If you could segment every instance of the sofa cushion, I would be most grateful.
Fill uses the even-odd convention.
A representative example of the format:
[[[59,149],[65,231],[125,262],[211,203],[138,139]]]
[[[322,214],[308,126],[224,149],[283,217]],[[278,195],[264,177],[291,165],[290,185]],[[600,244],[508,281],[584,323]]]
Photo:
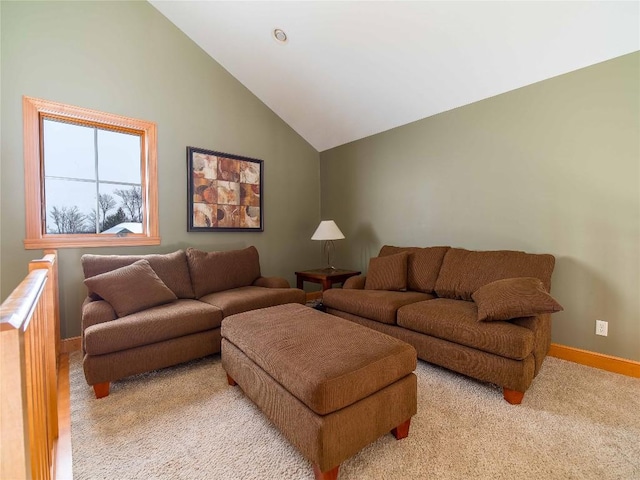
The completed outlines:
[[[246,286],[209,294],[200,298],[200,301],[213,305],[221,309],[224,317],[251,310],[283,304],[292,303],[304,304],[306,300],[305,291],[294,288],[267,288],[256,286]]]
[[[268,277],[260,277],[255,280],[251,285],[261,287],[268,288],[291,288],[289,282],[285,278],[274,276]]]
[[[245,286],[250,286],[257,278],[261,276],[258,250],[253,246],[240,250],[206,252],[193,248],[188,248],[186,252],[192,284],[197,299],[208,294]]]
[[[510,322],[477,322],[478,315],[475,303],[466,301],[441,298],[404,306],[399,309],[397,316],[399,326],[421,333],[480,350],[505,357],[518,360],[524,359],[532,352],[534,345],[534,333],[528,329]]]
[[[166,286],[154,271],[147,260],[141,259],[130,265],[123,267],[85,279],[84,283],[93,291],[99,295],[111,305],[119,317],[125,316],[148,308],[164,304],[177,299],[176,295]]]
[[[366,276],[365,289],[370,290],[378,290],[403,291],[407,289],[407,264],[408,252],[401,252],[399,253],[370,259],[368,271]]]
[[[391,324],[396,324],[396,313],[399,308],[405,305],[434,298],[434,296],[426,293],[408,291],[404,292],[376,290],[330,289],[323,292],[323,304],[328,307],[384,323]]]
[[[85,279],[132,264],[137,261],[143,259],[147,260],[160,279],[164,282],[166,286],[174,292],[178,298],[194,298],[186,255],[182,249],[172,253],[166,254],[132,255],[99,255],[85,254],[81,258]],[[95,294],[90,289],[89,295]]]
[[[472,295],[478,288],[497,280],[516,277],[534,277],[541,280],[546,290],[550,292],[550,285],[555,259],[552,255],[544,254],[530,254],[518,251],[472,251],[456,248],[451,248],[446,252],[436,283],[435,292],[440,297],[472,301]]]
[[[545,313],[551,313],[563,310],[562,306],[550,295],[546,292],[541,281],[537,278],[531,277],[519,277],[499,280],[483,286],[474,292],[472,297],[478,308],[478,320],[483,321],[506,320],[521,317],[527,317]]]
[[[84,330],[84,345],[87,355],[99,355],[151,344],[220,327],[222,319],[222,312],[218,308],[200,301],[184,299],[180,299],[172,303],[152,308],[109,322],[93,325]]]
[[[407,276],[407,288],[411,290],[427,293],[433,293],[435,290],[435,286],[445,253],[449,250],[450,247],[444,246],[428,247],[424,248],[416,247],[399,247],[384,245],[379,253],[379,257],[405,252],[409,253],[407,265],[408,269]]]

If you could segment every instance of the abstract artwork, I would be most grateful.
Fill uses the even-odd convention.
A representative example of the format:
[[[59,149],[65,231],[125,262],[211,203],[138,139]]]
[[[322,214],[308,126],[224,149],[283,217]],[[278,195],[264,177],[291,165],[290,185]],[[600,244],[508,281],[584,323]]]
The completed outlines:
[[[250,158],[192,147],[187,147],[188,187],[188,231],[263,231],[264,216],[263,203],[263,160]]]

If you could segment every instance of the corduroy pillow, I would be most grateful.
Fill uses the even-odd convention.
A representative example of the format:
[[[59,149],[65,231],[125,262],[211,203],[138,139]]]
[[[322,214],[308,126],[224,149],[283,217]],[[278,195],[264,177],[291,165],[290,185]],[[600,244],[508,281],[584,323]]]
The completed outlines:
[[[151,267],[147,260],[141,259],[130,265],[88,278],[84,280],[86,286],[105,300],[113,307],[117,315],[121,317],[176,300],[177,296],[168,288]]]
[[[188,248],[186,252],[193,287],[197,299],[207,294],[252,285],[255,280],[261,276],[258,250],[253,246],[240,250],[205,252],[194,248]]]
[[[406,290],[407,286],[407,268],[408,252],[401,252],[401,253],[372,258],[370,260],[365,283],[365,290],[380,290],[399,291]]]
[[[379,255],[380,257],[399,253],[405,251],[409,254],[407,262],[407,289],[418,292],[431,293],[435,292],[435,286],[446,252],[451,248],[446,246],[428,247],[398,247],[386,245],[381,248]]]
[[[479,288],[471,295],[478,308],[478,321],[508,320],[515,318],[531,316],[562,311],[563,307],[546,291],[540,279],[532,277],[518,277],[498,280]]]
[[[504,279],[524,277],[535,277],[541,280],[546,290],[550,291],[551,276],[554,268],[555,259],[552,255],[544,254],[531,254],[520,251],[505,250],[493,251],[472,251],[459,248],[449,248],[444,257],[435,286],[435,293],[439,297],[471,301],[473,293],[481,287],[492,282]]]
[[[189,299],[195,298],[190,277],[186,254],[182,249],[172,253],[164,254],[132,255],[102,255],[84,254],[81,259],[85,279],[119,268],[130,265],[139,260],[147,260],[154,271],[167,287],[173,291],[178,298]],[[90,296],[96,292],[88,291]]]

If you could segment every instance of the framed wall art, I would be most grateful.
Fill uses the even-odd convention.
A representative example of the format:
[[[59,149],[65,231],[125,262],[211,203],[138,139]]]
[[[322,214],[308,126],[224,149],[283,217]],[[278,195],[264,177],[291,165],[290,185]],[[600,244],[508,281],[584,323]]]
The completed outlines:
[[[188,232],[233,231],[251,231],[262,232],[264,228],[263,187],[263,161],[251,158],[187,146],[188,189]]]

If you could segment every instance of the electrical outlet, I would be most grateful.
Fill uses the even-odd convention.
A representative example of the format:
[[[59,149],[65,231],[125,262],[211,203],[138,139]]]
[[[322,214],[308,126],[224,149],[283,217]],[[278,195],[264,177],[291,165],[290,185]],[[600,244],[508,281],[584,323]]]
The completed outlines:
[[[605,336],[609,335],[608,334],[608,322],[603,320],[596,320],[596,329],[595,331],[596,335]]]

